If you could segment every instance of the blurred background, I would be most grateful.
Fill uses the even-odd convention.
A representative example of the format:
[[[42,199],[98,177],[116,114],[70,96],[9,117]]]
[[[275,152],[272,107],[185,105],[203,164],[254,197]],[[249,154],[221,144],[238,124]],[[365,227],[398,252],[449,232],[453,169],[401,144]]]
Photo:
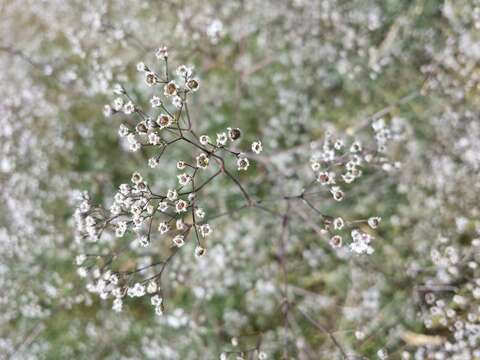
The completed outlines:
[[[272,359],[332,359],[480,359],[480,281],[478,268],[480,229],[478,200],[480,156],[480,0],[267,0],[59,1],[0,0],[0,337],[0,359],[216,359],[225,351],[230,359],[257,359],[261,351]],[[277,220],[247,211],[216,221],[206,261],[192,261],[191,251],[172,265],[168,277],[165,315],[156,317],[148,301],[130,302],[121,313],[112,312],[111,303],[89,293],[77,272],[75,257],[86,250],[74,235],[72,216],[80,191],[88,190],[97,203],[111,204],[116,188],[140,168],[151,184],[168,186],[175,174],[175,153],[161,169],[148,169],[146,152],[130,153],[117,134],[120,123],[103,115],[103,107],[113,100],[112,87],[119,82],[141,102],[149,99],[136,63],[155,64],[155,49],[164,45],[169,49],[169,63],[193,65],[202,85],[189,108],[199,133],[213,134],[229,126],[242,128],[246,141],[261,139],[264,149],[261,158],[239,179],[258,196],[296,193],[308,183],[309,158],[328,133],[375,142],[371,124],[381,118],[398,134],[387,155],[401,166],[398,171],[369,172],[350,190],[346,204],[317,199],[318,207],[347,218],[382,217],[382,225],[373,232],[375,253],[361,257],[345,249],[333,249],[317,232],[320,220],[307,207],[300,211],[292,226],[287,246],[289,297],[301,310],[284,319],[279,291],[282,277],[273,240],[281,235]],[[239,203],[228,181],[220,181],[205,193],[205,208],[216,214]]]

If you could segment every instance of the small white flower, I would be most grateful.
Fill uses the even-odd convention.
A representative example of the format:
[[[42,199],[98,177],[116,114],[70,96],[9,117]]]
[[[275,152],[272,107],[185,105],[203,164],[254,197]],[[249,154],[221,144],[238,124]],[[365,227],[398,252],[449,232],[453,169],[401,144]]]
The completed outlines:
[[[158,288],[156,281],[152,280],[148,282],[147,289],[147,293],[151,294],[157,292]]]
[[[119,111],[123,108],[124,102],[123,98],[119,97],[118,97],[114,99],[113,104],[113,108],[115,111]]]
[[[177,95],[178,87],[175,81],[171,81],[165,85],[164,88],[164,95],[168,97],[172,96]]]
[[[205,135],[201,135],[199,139],[199,140],[202,145],[206,145],[210,143],[210,139],[209,136]]]
[[[163,315],[163,310],[161,306],[157,306],[156,308],[155,306],[155,311],[156,315],[160,316]]]
[[[216,142],[218,146],[222,146],[226,144],[228,139],[227,135],[224,131],[223,133],[219,133],[217,134],[217,138]]]
[[[81,202],[79,209],[81,213],[85,213],[89,211],[91,206],[90,207],[90,202],[89,204],[88,200],[85,200]]]
[[[87,258],[86,255],[82,254],[81,254],[77,256],[76,257],[75,262],[76,260],[76,265],[79,266],[83,264],[83,263],[86,259]]]
[[[159,202],[158,206],[158,210],[161,212],[165,212],[168,208],[168,203],[164,201],[160,202]]]
[[[164,234],[168,232],[170,229],[168,224],[164,222],[161,222],[158,227],[158,232],[159,230],[160,234]]]
[[[388,354],[387,350],[385,349],[380,349],[377,351],[377,355],[380,360],[385,360],[389,357]]]
[[[357,141],[356,141],[351,145],[350,150],[350,152],[355,153],[360,152],[362,149],[361,143]]]
[[[162,304],[163,300],[158,294],[151,297],[151,304],[154,306],[158,306]]]
[[[199,219],[203,219],[205,216],[205,211],[201,208],[197,208],[195,212],[195,214]]]
[[[111,208],[111,212],[115,212],[119,213],[118,209],[122,210],[121,209],[120,205],[125,204],[128,198],[120,191],[115,194],[114,199],[115,202],[113,203]],[[115,205],[115,210],[116,211],[112,210],[114,207]],[[119,209],[116,208],[118,207]]]
[[[131,186],[128,184],[124,183],[119,186],[119,190],[121,194],[126,196],[127,195],[129,194],[131,190]]]
[[[128,115],[133,113],[135,110],[135,105],[133,104],[134,103],[130,101],[126,103],[123,108],[124,113]]]
[[[249,166],[249,162],[248,158],[241,156],[237,158],[237,166],[239,171],[243,171],[247,170]]]
[[[127,229],[127,223],[123,221],[121,221],[117,223],[115,232],[117,237],[123,237]]]
[[[178,161],[177,164],[177,169],[182,170],[186,168],[186,163],[183,161]]]
[[[311,168],[313,171],[317,171],[320,170],[321,166],[320,162],[316,161],[312,161],[311,164]]]
[[[177,219],[176,222],[176,226],[177,230],[183,230],[185,229],[185,225],[182,219]]]
[[[143,121],[141,121],[141,122],[137,124],[136,129],[137,133],[141,134],[145,134],[149,131],[148,130],[146,123]]]
[[[335,174],[333,173],[325,172],[321,172],[318,174],[317,181],[320,182],[322,185],[333,184],[335,183]]]
[[[116,312],[121,312],[123,307],[123,303],[122,299],[118,298],[116,298],[115,300],[114,298],[112,309]]]
[[[139,283],[136,283],[134,286],[135,293],[137,297],[141,297],[141,296],[145,295],[145,286]]]
[[[337,150],[341,150],[344,146],[344,142],[342,140],[338,139],[339,140],[336,140],[334,144],[334,148]]]
[[[373,238],[368,234],[366,233],[362,233],[356,229],[355,229],[351,231],[351,235],[353,240],[352,242],[349,246],[351,251],[352,251],[358,254],[362,254],[364,253],[368,254],[372,254],[375,250],[369,245]]]
[[[103,109],[103,113],[105,117],[110,117],[112,115],[113,111],[110,105],[105,105]]]
[[[138,185],[139,183],[143,181],[143,179],[141,175],[137,172],[133,173],[131,178],[131,182]]]
[[[125,91],[121,84],[120,86],[120,84],[118,84],[118,83],[114,85],[113,89],[113,93],[117,95],[121,95],[125,94]]]
[[[186,212],[188,207],[188,205],[186,201],[179,199],[175,204],[176,213]]]
[[[381,221],[381,218],[379,217],[370,217],[368,220],[368,225],[373,229],[377,228],[379,225]]]
[[[253,152],[257,154],[259,154],[261,153],[263,149],[261,141],[256,141],[254,142],[253,142],[251,147]]]
[[[341,175],[344,182],[348,184],[351,183],[355,180],[355,176],[352,176],[354,175],[350,172],[348,172],[346,173]]]
[[[87,271],[84,267],[80,267],[77,269],[77,273],[80,277],[85,278],[87,275]]]
[[[161,46],[156,50],[155,55],[157,58],[158,59],[164,59],[168,58],[168,50],[166,46]]]
[[[156,84],[159,80],[156,74],[150,71],[146,71],[145,74],[145,81],[147,85],[151,87],[152,86]]]
[[[227,128],[228,132],[228,138],[232,141],[238,140],[241,136],[241,130],[238,128]]]
[[[173,238],[173,240],[174,244],[178,247],[182,247],[184,244],[184,236],[182,235],[178,235]]]
[[[142,236],[138,238],[139,245],[142,247],[148,247],[150,245],[150,241],[147,236]]]
[[[195,92],[199,89],[200,85],[198,79],[188,79],[186,82],[186,88],[194,92]]]
[[[141,146],[139,142],[133,142],[131,143],[129,148],[131,152],[135,152],[139,150]]]
[[[159,164],[159,160],[155,157],[153,157],[149,159],[148,162],[149,167],[154,168],[156,168]]]
[[[162,102],[160,98],[156,96],[154,96],[150,99],[150,103],[153,108],[156,108],[161,106],[162,104]]]
[[[205,169],[207,168],[209,163],[209,159],[207,155],[203,153],[202,153],[196,157],[196,159],[197,167],[201,169]]]
[[[127,295],[130,297],[140,297],[144,296],[146,291],[145,287],[141,284],[139,283],[134,283],[136,284],[132,287],[129,287],[127,291]]]
[[[173,120],[169,115],[165,114],[161,114],[157,117],[156,122],[160,128],[161,129],[163,129],[172,125],[173,124]]]
[[[138,142],[134,133],[129,133],[127,136],[127,141],[131,144],[133,144],[138,143]]]
[[[183,174],[177,175],[178,180],[180,185],[183,186],[187,185],[191,180],[191,176],[185,173],[181,173]]]
[[[153,132],[148,135],[148,140],[150,144],[155,145],[159,145],[161,143],[161,139],[159,135]]]
[[[356,331],[355,332],[355,336],[357,340],[363,340],[365,337],[365,333],[363,331],[359,330],[358,330]]]
[[[177,95],[174,95],[172,99],[172,105],[179,109],[182,108],[183,104],[183,101],[181,97]]]
[[[383,118],[379,118],[378,120],[372,122],[372,127],[375,132],[378,132],[384,129],[386,124],[385,125],[385,120]]]
[[[338,248],[342,247],[342,237],[338,235],[334,235],[330,240],[330,245],[334,248]]]
[[[200,246],[197,246],[195,249],[195,256],[197,257],[201,257],[205,255],[206,251],[206,249]]]
[[[174,189],[169,189],[167,192],[167,199],[171,201],[173,201],[177,199],[178,195],[177,191]]]
[[[94,226],[96,223],[95,219],[91,216],[87,216],[85,220],[86,225],[89,226]]]
[[[332,187],[330,191],[334,199],[334,200],[339,201],[339,202],[343,200],[344,196],[344,194],[340,189],[339,187],[335,186],[333,187]]]
[[[176,72],[177,76],[182,77],[186,77],[189,72],[189,70],[187,66],[185,65],[179,65],[176,70]],[[191,72],[190,73],[191,75]]]
[[[143,62],[138,62],[140,63],[137,63],[136,67],[137,71],[142,72],[143,72],[147,71],[147,67],[146,66]]]
[[[344,226],[344,220],[340,217],[336,218],[335,218],[333,222],[334,228],[336,230],[341,230]]]
[[[210,225],[208,224],[204,224],[200,226],[200,232],[202,236],[202,237],[206,237],[210,235],[212,233],[212,229]]]
[[[112,295],[116,298],[120,298],[124,296],[124,292],[123,292],[122,288],[117,287],[112,290]]]
[[[118,280],[119,280],[117,275],[114,274],[110,276],[109,280],[112,285],[116,285],[118,284]]]
[[[123,137],[128,136],[129,132],[129,128],[123,124],[121,124],[119,128],[119,129],[118,133],[120,137]]]

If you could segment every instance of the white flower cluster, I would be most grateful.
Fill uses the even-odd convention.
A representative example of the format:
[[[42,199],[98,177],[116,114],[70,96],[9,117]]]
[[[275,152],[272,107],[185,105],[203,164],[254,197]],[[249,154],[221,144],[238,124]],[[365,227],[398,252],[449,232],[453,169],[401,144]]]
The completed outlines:
[[[184,143],[192,148],[193,159],[177,160],[176,167],[179,172],[176,176],[176,186],[160,194],[155,192],[139,172],[133,172],[130,184],[121,184],[115,195],[109,211],[91,206],[89,198],[86,194],[76,212],[77,232],[82,239],[85,235],[94,242],[112,229],[117,239],[135,233],[134,240],[129,246],[114,250],[104,250],[111,243],[99,244],[95,252],[102,254],[86,258],[83,254],[77,263],[80,275],[86,278],[90,272],[95,280],[102,274],[101,279],[87,285],[89,290],[106,299],[111,293],[115,299],[113,305],[114,311],[122,311],[122,297],[126,294],[130,297],[142,297],[151,291],[137,278],[152,279],[161,283],[165,267],[193,236],[196,243],[194,254],[197,259],[208,254],[204,243],[214,230],[206,220],[207,212],[199,204],[199,192],[218,176],[226,176],[249,202],[248,195],[240,183],[227,169],[227,156],[236,159],[237,170],[247,170],[250,163],[246,155],[230,146],[241,138],[242,132],[237,128],[228,128],[223,132],[218,132],[214,143],[208,135],[197,136],[193,130],[188,107],[188,96],[199,89],[199,80],[193,77],[193,68],[183,65],[176,69],[177,80],[170,80],[167,64],[168,52],[164,46],[157,51],[157,58],[164,62],[165,74],[156,73],[143,63],[137,64],[137,70],[143,73],[148,86],[163,85],[163,97],[171,100],[174,110],[170,109],[158,94],[151,97],[150,104],[154,113],[150,115],[137,104],[124,87],[117,85],[114,90],[118,97],[109,105],[105,106],[105,115],[128,116],[129,122],[120,124],[119,135],[127,138],[132,151],[146,148],[160,153],[149,159],[148,163],[151,168],[158,168],[163,153],[174,144]],[[125,265],[129,270],[112,273],[115,266],[123,261],[122,255],[129,249],[139,256],[144,251],[157,250],[162,243],[151,239],[158,234],[169,239],[171,254],[162,261],[156,262],[150,257],[151,262],[131,269],[131,265]],[[151,300],[157,314],[163,313],[162,298],[154,295]],[[257,140],[251,144],[252,152],[259,156],[262,150],[262,142]],[[132,116],[138,117],[136,125],[132,126]],[[103,261],[103,267],[98,267],[94,261]],[[115,275],[115,282],[110,281]]]
[[[372,254],[374,251],[373,246],[372,248],[370,244],[373,239],[373,237],[366,233],[363,233],[358,230],[354,229],[356,230],[352,230],[351,235],[353,241],[351,242],[349,246],[351,250],[352,251],[357,253],[360,254],[366,253],[367,254]]]

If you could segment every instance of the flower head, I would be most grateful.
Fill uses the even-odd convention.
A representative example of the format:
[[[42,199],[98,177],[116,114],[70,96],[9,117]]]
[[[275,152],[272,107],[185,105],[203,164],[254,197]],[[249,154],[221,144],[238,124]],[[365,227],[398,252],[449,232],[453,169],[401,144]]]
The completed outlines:
[[[178,87],[175,81],[171,81],[165,85],[164,88],[164,95],[168,97],[176,95],[178,90]]]
[[[179,213],[186,212],[188,207],[188,203],[186,201],[179,199],[175,204],[175,209],[177,213]]]
[[[182,235],[178,235],[173,238],[173,243],[174,241],[175,246],[180,247],[182,247],[183,246],[185,242],[184,241],[184,236]]]
[[[155,55],[158,59],[167,59],[168,57],[168,50],[166,46],[161,46],[156,50]]]
[[[256,141],[254,142],[253,142],[251,147],[253,152],[257,154],[259,154],[261,153],[263,149],[261,141]]]
[[[243,171],[247,170],[249,166],[249,162],[248,158],[247,158],[243,156],[239,156],[237,160],[237,166],[239,171]]]

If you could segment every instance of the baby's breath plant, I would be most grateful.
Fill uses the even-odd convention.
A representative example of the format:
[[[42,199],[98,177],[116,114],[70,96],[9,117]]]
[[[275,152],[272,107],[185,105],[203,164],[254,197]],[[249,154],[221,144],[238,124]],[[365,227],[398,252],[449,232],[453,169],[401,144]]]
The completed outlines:
[[[163,45],[155,53],[159,65],[155,66],[140,62],[137,67],[150,91],[147,108],[142,106],[140,97],[134,98],[127,86],[118,84],[114,87],[115,99],[104,107],[105,116],[120,120],[118,135],[127,140],[131,152],[144,151],[148,156],[151,183],[138,171],[133,173],[129,183],[121,184],[108,209],[95,205],[87,193],[83,194],[75,214],[77,241],[85,250],[76,257],[79,275],[88,279],[87,290],[99,295],[101,299],[112,299],[112,309],[119,313],[130,299],[146,297],[157,315],[164,315],[168,293],[176,291],[168,282],[170,269],[175,261],[186,272],[198,272],[196,258],[210,258],[208,248],[225,237],[211,222],[224,217],[230,217],[233,224],[224,224],[226,232],[235,222],[232,216],[239,212],[256,217],[255,230],[270,226],[278,240],[273,239],[265,256],[274,258],[279,275],[271,285],[280,301],[278,310],[288,322],[288,316],[302,316],[315,326],[319,327],[297,304],[289,289],[289,257],[295,257],[296,238],[306,230],[303,222],[310,224],[318,239],[334,252],[346,250],[354,254],[372,254],[374,250],[374,233],[381,222],[381,217],[348,218],[334,205],[345,201],[354,202],[354,188],[365,172],[380,171],[387,174],[399,167],[399,163],[392,163],[387,156],[388,145],[398,134],[390,129],[382,118],[371,124],[375,140],[365,143],[358,137],[342,136],[327,132],[322,142],[311,146],[312,154],[307,169],[303,169],[304,186],[296,192],[259,195],[259,187],[240,177],[245,170],[251,176],[249,157],[260,162],[268,161],[261,140],[252,141],[247,151],[241,151],[237,145],[247,134],[233,125],[215,134],[198,134],[195,126],[200,120],[194,118],[195,110],[189,105],[196,92],[202,89],[192,67],[181,65],[176,68],[175,75],[169,74],[169,50]],[[215,211],[229,194],[217,194],[215,188],[222,179],[230,184],[233,199],[227,203],[226,212]],[[286,355],[290,346],[288,326],[285,322],[284,345],[270,344],[272,351]],[[177,172],[170,181],[167,158],[171,154],[182,154],[169,163]],[[227,354],[259,352],[262,348],[259,344],[250,350],[223,352],[223,357]],[[190,254],[177,259],[185,248],[191,248]],[[347,353],[335,339],[334,343],[342,354]],[[263,331],[256,334],[260,342]],[[297,281],[301,282],[301,275],[297,274]],[[229,251],[240,251],[236,246]]]
[[[478,79],[480,4],[478,0],[368,0],[350,3],[342,0],[149,1],[59,1],[12,0],[0,3],[0,286],[0,359],[478,359],[478,170],[479,166]]]

